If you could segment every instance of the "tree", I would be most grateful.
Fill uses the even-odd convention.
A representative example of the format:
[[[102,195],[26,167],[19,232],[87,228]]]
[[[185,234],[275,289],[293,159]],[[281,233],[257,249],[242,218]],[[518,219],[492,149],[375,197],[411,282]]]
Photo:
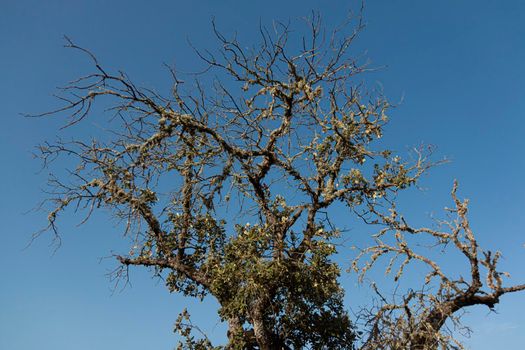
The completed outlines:
[[[229,325],[227,349],[449,349],[461,346],[446,324],[460,325],[460,312],[468,306],[483,305],[491,308],[507,293],[525,290],[525,285],[503,286],[504,273],[496,268],[501,253],[480,249],[468,222],[466,201],[457,198],[457,183],[453,186],[451,217],[437,228],[415,228],[396,210],[396,193],[413,185],[434,163],[429,160],[429,152],[418,148],[415,161],[404,161],[379,143],[391,104],[379,93],[368,91],[353,78],[368,69],[348,52],[362,25],[360,21],[349,36],[345,27],[327,36],[316,14],[309,19],[309,31],[297,51],[287,43],[292,34],[287,25],[277,24],[275,34],[261,28],[261,42],[251,50],[213,28],[221,47],[218,53],[195,51],[208,68],[208,76],[197,75],[194,89],[186,89],[177,72],[172,68],[173,88],[168,97],[134,84],[126,74],[107,71],[93,54],[68,40],[67,46],[85,53],[93,62],[95,71],[74,81],[62,90],[63,107],[41,115],[68,114],[66,129],[92,117],[92,107],[105,98],[111,104],[107,140],[76,140],[46,143],[38,148],[45,165],[64,157],[75,158],[78,166],[67,177],[53,176],[50,180],[49,229],[58,237],[57,218],[68,207],[86,210],[85,223],[94,211],[104,208],[125,223],[125,232],[133,244],[129,254],[116,256],[120,266],[115,275],[126,278],[129,266],[146,266],[165,278],[167,289],[192,298],[215,298],[220,305],[219,316]],[[402,295],[385,295],[372,283],[378,297],[373,307],[363,310],[353,320],[343,304],[343,291],[338,280],[342,268],[333,258],[345,233],[333,225],[333,207],[343,206],[358,219],[379,228],[373,244],[358,251],[350,269],[362,278],[387,256],[386,271],[397,285],[405,270],[413,266],[426,271],[425,279]],[[455,249],[467,259],[468,277],[448,275],[440,266],[434,252],[420,253],[419,241],[433,241],[435,249]],[[213,348],[208,338],[194,338],[188,312],[182,312],[175,327],[187,339],[179,348],[198,349]]]

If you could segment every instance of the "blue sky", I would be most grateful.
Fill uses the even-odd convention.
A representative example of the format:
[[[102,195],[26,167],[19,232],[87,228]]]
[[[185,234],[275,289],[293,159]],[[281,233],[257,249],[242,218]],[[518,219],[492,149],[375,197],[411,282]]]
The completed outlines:
[[[217,323],[213,304],[200,305],[171,294],[144,270],[133,270],[131,287],[113,293],[106,274],[116,264],[105,257],[125,246],[114,225],[103,215],[96,216],[88,226],[75,227],[81,218],[66,218],[63,223],[63,246],[54,254],[48,237],[42,237],[25,250],[31,234],[45,224],[45,214],[29,212],[42,198],[47,172],[38,173],[39,163],[31,157],[34,146],[44,140],[53,138],[62,122],[58,119],[25,119],[19,114],[45,111],[57,105],[52,96],[54,88],[90,69],[84,58],[62,47],[64,34],[89,48],[109,67],[126,71],[141,85],[164,87],[168,80],[162,63],[174,63],[182,69],[195,69],[195,59],[187,43],[187,37],[198,47],[213,47],[210,21],[213,16],[224,33],[239,32],[242,40],[249,44],[256,36],[258,22],[270,23],[272,19],[295,20],[308,14],[313,9],[320,10],[327,24],[342,21],[351,1],[131,1],[55,1],[1,0],[0,5],[0,87],[2,122],[0,130],[0,228],[2,253],[0,257],[0,349],[32,349],[171,349],[177,341],[171,330],[178,312],[189,304],[196,321],[217,338],[225,328]],[[525,140],[525,2],[517,0],[493,1],[461,1],[369,0],[365,12],[367,27],[356,44],[356,52],[365,52],[374,65],[386,67],[365,77],[371,85],[380,84],[391,101],[403,101],[391,114],[392,120],[385,135],[388,142],[401,153],[420,143],[436,145],[438,157],[448,157],[452,162],[433,171],[422,183],[426,190],[407,196],[405,208],[422,222],[448,203],[448,192],[455,177],[461,182],[461,194],[471,199],[471,219],[482,244],[502,250],[504,254],[503,267],[511,272],[516,283],[525,281],[524,227],[525,185],[523,181]],[[524,294],[504,297],[495,314],[483,309],[472,309],[466,319],[475,332],[466,342],[472,349],[519,348],[525,343],[525,298]],[[343,278],[343,286],[353,289],[353,281]]]

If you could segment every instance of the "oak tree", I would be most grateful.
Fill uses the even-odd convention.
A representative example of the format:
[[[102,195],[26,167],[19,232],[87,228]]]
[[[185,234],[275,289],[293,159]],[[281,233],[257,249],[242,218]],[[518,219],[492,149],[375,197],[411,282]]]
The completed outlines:
[[[418,150],[416,159],[403,160],[380,142],[391,104],[379,93],[367,90],[355,77],[369,69],[348,51],[362,26],[360,21],[350,32],[346,26],[328,34],[315,14],[308,22],[309,32],[299,40],[287,25],[276,24],[272,31],[260,28],[260,42],[248,48],[213,28],[220,47],[217,52],[194,51],[207,68],[204,74],[195,75],[194,84],[183,83],[174,68],[169,70],[173,80],[172,90],[165,95],[137,85],[124,73],[107,70],[92,53],[68,40],[67,46],[80,51],[93,61],[94,72],[73,81],[61,91],[62,107],[43,115],[67,115],[66,128],[72,128],[93,117],[93,106],[109,104],[105,137],[44,143],[38,150],[47,167],[56,159],[75,159],[77,166],[68,176],[50,177],[48,229],[58,235],[57,219],[68,206],[85,211],[87,222],[92,212],[104,209],[124,222],[125,235],[132,239],[129,253],[115,256],[121,267],[115,273],[125,279],[129,266],[146,266],[164,278],[169,291],[196,298],[214,298],[220,306],[217,314],[228,324],[227,345],[213,347],[208,338],[195,336],[187,311],[180,314],[175,327],[186,339],[179,348],[198,349],[451,349],[461,346],[446,324],[460,324],[460,311],[472,305],[494,306],[504,294],[525,289],[525,285],[507,286],[503,280],[506,274],[497,269],[500,253],[480,248],[468,220],[467,202],[458,198],[454,184],[450,217],[437,228],[412,227],[396,208],[396,193],[413,185],[433,165],[424,149]],[[425,278],[401,295],[383,295],[374,283],[375,303],[353,316],[347,311],[339,278],[344,269],[333,257],[353,244],[339,245],[345,233],[334,224],[334,207],[345,208],[349,215],[345,220],[361,220],[378,228],[373,245],[359,249],[348,271],[363,278],[376,264],[384,267],[396,285],[409,267],[425,271]],[[435,250],[455,249],[465,257],[467,276],[447,274],[439,265],[441,254],[424,254],[416,243],[420,240],[433,241]]]

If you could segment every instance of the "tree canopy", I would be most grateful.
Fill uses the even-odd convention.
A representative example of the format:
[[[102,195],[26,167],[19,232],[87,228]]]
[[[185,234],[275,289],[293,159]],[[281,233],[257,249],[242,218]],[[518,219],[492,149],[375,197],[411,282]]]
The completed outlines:
[[[126,278],[129,265],[146,266],[164,277],[169,291],[197,298],[215,298],[220,306],[218,314],[228,325],[227,344],[220,346],[193,334],[188,312],[181,312],[175,327],[185,338],[179,348],[198,349],[453,349],[461,346],[446,324],[460,325],[460,311],[472,305],[494,306],[503,294],[524,290],[525,285],[506,286],[497,265],[500,253],[480,248],[468,220],[467,201],[459,198],[454,183],[450,219],[433,228],[411,226],[396,208],[396,193],[411,186],[433,165],[427,148],[416,149],[416,157],[406,160],[396,155],[380,141],[391,105],[380,92],[370,91],[355,78],[370,68],[349,51],[363,24],[358,20],[329,33],[316,14],[308,19],[308,33],[299,38],[288,25],[277,23],[272,30],[260,28],[260,41],[249,48],[212,27],[220,47],[217,52],[195,50],[207,69],[194,76],[194,84],[184,83],[175,69],[168,69],[173,79],[173,89],[167,95],[136,85],[125,73],[108,71],[91,52],[68,40],[67,46],[85,53],[93,63],[95,72],[72,81],[61,91],[62,108],[41,115],[67,115],[66,129],[92,118],[98,102],[107,107],[108,134],[101,138],[61,140],[40,145],[40,155],[46,166],[63,157],[74,158],[78,166],[67,176],[50,177],[49,230],[58,235],[57,220],[66,207],[84,210],[87,222],[92,212],[104,209],[125,223],[125,234],[132,239],[129,254],[115,256],[120,265],[116,276]],[[407,268],[424,270],[424,279],[401,295],[385,295],[372,283],[378,301],[355,316],[348,313],[339,279],[345,268],[333,259],[340,249],[349,249],[338,244],[346,233],[333,224],[334,206],[345,207],[350,220],[359,220],[378,227],[373,245],[357,250],[348,272],[364,277],[376,264],[385,269],[396,285]],[[447,274],[432,255],[421,253],[417,242],[431,242],[437,252],[454,249],[466,258],[467,276]]]

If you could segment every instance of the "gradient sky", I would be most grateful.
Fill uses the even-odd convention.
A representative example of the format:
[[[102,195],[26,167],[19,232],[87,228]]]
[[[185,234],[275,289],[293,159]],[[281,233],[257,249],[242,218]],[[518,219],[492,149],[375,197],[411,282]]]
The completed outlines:
[[[214,47],[210,23],[212,16],[225,34],[237,31],[248,45],[256,37],[258,22],[269,23],[274,19],[293,21],[308,14],[312,9],[319,10],[327,23],[340,23],[352,2],[323,0],[265,1],[147,1],[124,0],[56,1],[0,0],[0,93],[2,124],[0,131],[0,250],[0,350],[172,349],[176,341],[172,326],[179,311],[188,304],[195,320],[217,340],[225,328],[218,323],[213,303],[203,305],[169,294],[165,287],[145,270],[135,269],[132,273],[132,286],[114,293],[106,275],[116,263],[102,258],[124,247],[120,234],[102,214],[86,226],[76,227],[80,217],[67,217],[63,222],[63,246],[54,254],[48,237],[42,237],[25,250],[32,233],[45,225],[45,213],[28,212],[42,199],[47,174],[31,156],[37,143],[54,138],[61,119],[26,119],[19,114],[46,111],[58,104],[52,97],[54,88],[90,69],[84,58],[62,47],[64,34],[96,53],[105,66],[126,71],[141,85],[162,86],[168,81],[162,63],[175,63],[182,69],[195,69],[195,58],[186,42],[188,37],[198,47]],[[355,52],[365,52],[374,65],[386,67],[365,78],[373,85],[380,84],[391,101],[403,101],[394,111],[385,138],[399,152],[422,143],[435,145],[437,157],[448,157],[452,162],[436,169],[423,180],[424,191],[407,196],[406,209],[424,223],[430,214],[449,204],[448,193],[455,177],[461,182],[460,193],[471,199],[471,219],[481,244],[504,251],[503,267],[511,272],[515,283],[525,282],[524,216],[525,192],[525,158],[525,2],[518,0],[484,1],[369,0],[365,12],[367,27],[356,44]],[[497,348],[520,349],[525,343],[525,294],[504,297],[495,314],[483,308],[470,310],[465,320],[475,333],[465,342],[473,349],[485,350]],[[343,275],[342,282],[346,289],[355,287],[352,280]]]

